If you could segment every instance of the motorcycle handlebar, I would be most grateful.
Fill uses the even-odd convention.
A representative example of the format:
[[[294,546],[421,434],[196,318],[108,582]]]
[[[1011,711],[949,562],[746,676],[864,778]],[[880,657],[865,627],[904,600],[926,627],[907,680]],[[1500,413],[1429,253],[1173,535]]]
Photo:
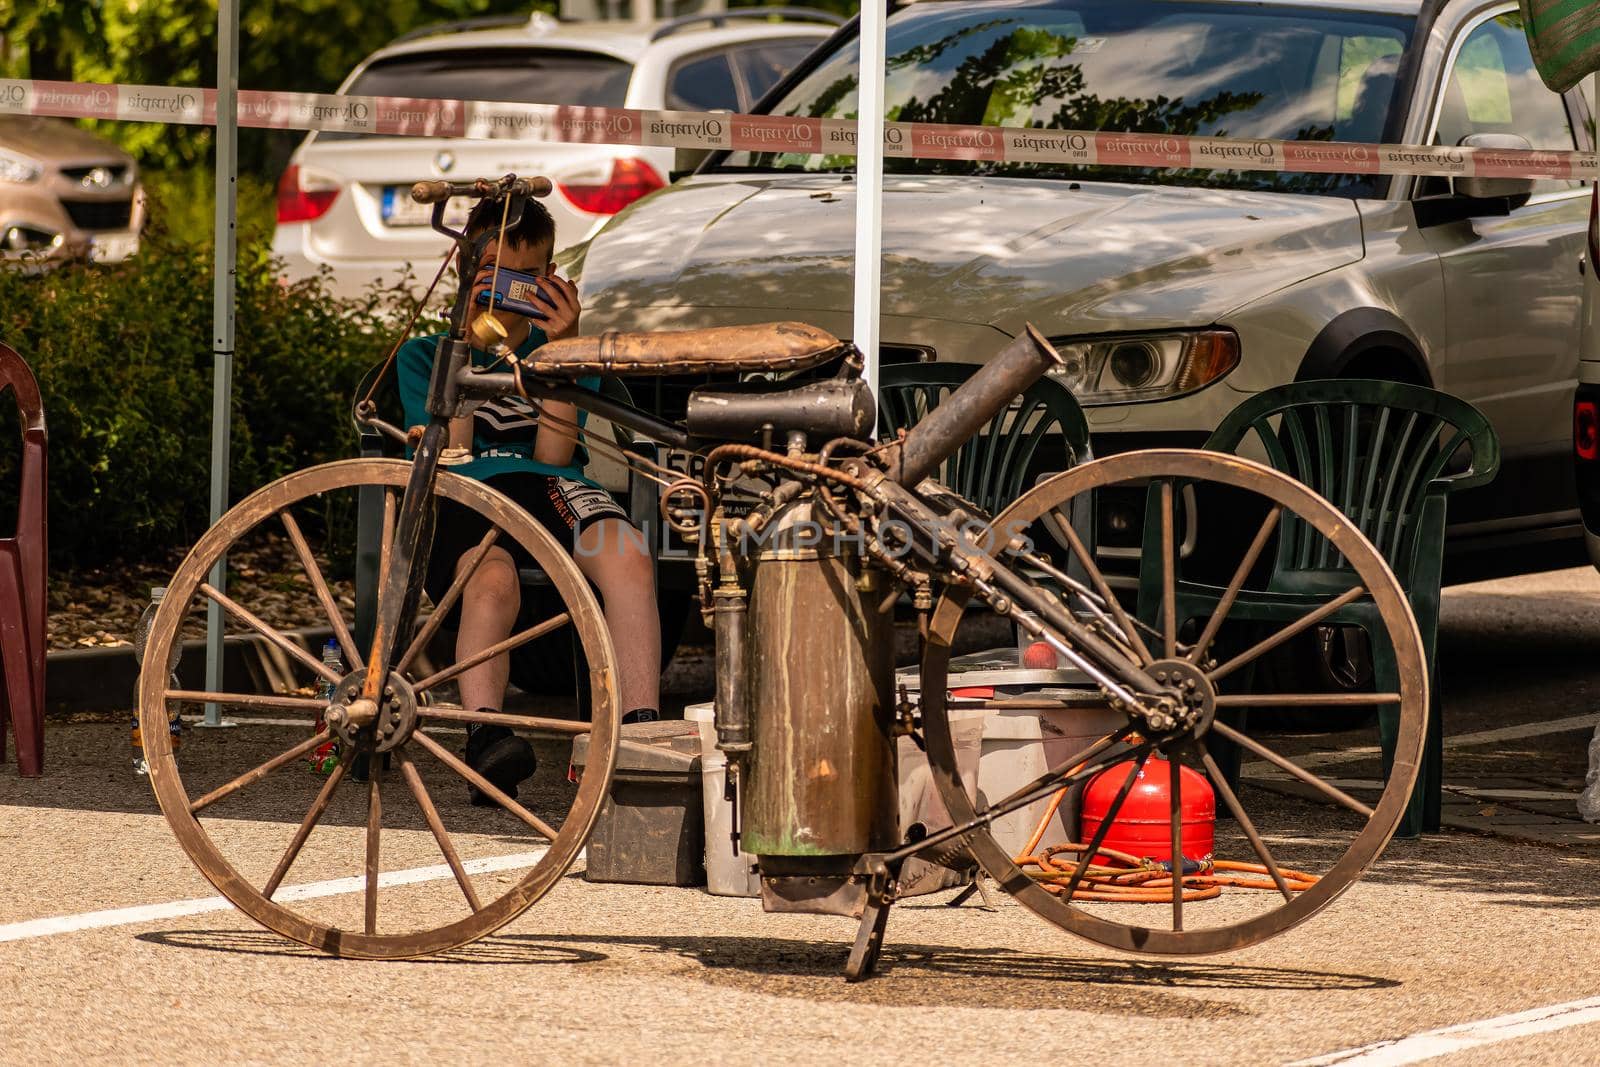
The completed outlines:
[[[418,204],[430,204],[442,202],[454,197],[462,196],[478,199],[508,195],[547,197],[554,187],[548,178],[536,176],[513,179],[509,178],[495,179],[480,178],[470,181],[456,182],[437,180],[416,182],[411,189],[411,199]]]

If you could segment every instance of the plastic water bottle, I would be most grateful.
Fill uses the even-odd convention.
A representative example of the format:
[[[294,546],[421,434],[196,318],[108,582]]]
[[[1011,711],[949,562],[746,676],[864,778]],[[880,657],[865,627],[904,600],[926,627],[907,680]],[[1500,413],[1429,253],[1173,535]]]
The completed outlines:
[[[136,774],[148,774],[139,719],[140,692],[142,687],[142,665],[154,619],[167,591],[165,585],[151,588],[149,603],[138,620],[133,637],[135,660],[140,669],[136,677],[131,735],[132,745],[132,765]],[[168,673],[175,686],[177,665],[181,656],[181,644],[175,639],[169,656]],[[170,726],[174,748],[178,747],[181,731],[181,719],[175,713]]]
[[[1586,785],[1579,797],[1577,804],[1578,814],[1587,822],[1600,823],[1600,725],[1597,725],[1595,733],[1589,744]]]
[[[308,761],[311,772],[325,775],[331,773],[340,761],[337,740],[329,740],[314,750]],[[337,674],[343,674],[344,667],[339,646],[335,640],[329,639],[325,643],[322,653],[322,662]],[[334,683],[321,678],[317,688],[317,698],[326,704],[333,700],[335,689]],[[323,716],[319,711],[313,732],[320,733],[325,727]]]

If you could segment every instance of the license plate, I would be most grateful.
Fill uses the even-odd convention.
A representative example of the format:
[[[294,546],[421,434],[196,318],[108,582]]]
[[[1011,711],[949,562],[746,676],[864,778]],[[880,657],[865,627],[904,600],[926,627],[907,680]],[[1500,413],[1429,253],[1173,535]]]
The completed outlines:
[[[122,261],[129,258],[138,252],[140,244],[139,235],[131,234],[99,236],[91,237],[89,249],[90,260],[94,262],[113,263]]]
[[[418,204],[410,198],[410,186],[385,186],[381,202],[382,217],[386,225],[394,227],[428,226],[431,222],[433,206],[429,204]],[[473,202],[466,197],[456,197],[447,202],[443,221],[448,226],[459,229],[466,223]]]

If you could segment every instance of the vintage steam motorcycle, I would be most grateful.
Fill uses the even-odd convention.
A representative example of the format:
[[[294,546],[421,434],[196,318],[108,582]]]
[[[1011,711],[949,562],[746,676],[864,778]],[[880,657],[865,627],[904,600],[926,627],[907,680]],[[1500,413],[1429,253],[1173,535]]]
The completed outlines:
[[[582,851],[610,787],[619,734],[614,652],[596,597],[565,550],[536,522],[493,489],[440,468],[448,420],[491,398],[566,401],[657,442],[704,456],[703,472],[692,477],[632,454],[624,458],[658,484],[666,524],[695,548],[702,608],[716,635],[715,729],[737,805],[737,844],[757,857],[766,909],[852,916],[861,922],[845,974],[863,978],[877,961],[888,913],[912,867],[985,872],[1026,907],[1056,926],[1115,949],[1158,954],[1204,954],[1256,944],[1313,915],[1358,878],[1391,838],[1417,777],[1428,704],[1424,656],[1406,600],[1384,559],[1334,506],[1297,481],[1247,459],[1187,449],[1133,452],[1087,462],[1040,482],[998,516],[987,516],[928,476],[1061,357],[1030,328],[896,440],[869,442],[876,411],[855,351],[822,331],[796,323],[564,339],[487,369],[471,367],[465,286],[435,360],[426,427],[408,433],[365,410],[368,423],[414,448],[414,459],[350,459],[296,472],[253,493],[201,537],[171,580],[146,651],[139,701],[151,781],[167,821],[197,868],[238,908],[279,934],[340,957],[411,958],[463,945],[509,924],[552,888]],[[1110,709],[1118,726],[1006,796],[977,798],[953,737],[949,669],[960,626],[979,615],[1000,615],[1052,649],[1085,683],[1033,701],[1035,707]],[[1171,857],[1185,857],[1182,791],[1200,776],[1221,800],[1216,849],[1258,861],[1265,890],[1195,903],[1202,872],[1186,861],[1136,873],[1161,904],[1107,903],[1083,887],[1105,879],[1103,840],[1142,771],[1155,761],[1169,770]],[[1391,645],[1399,673],[1394,691],[1255,694],[1228,688],[1267,652],[1353,602],[1371,605],[1371,639]],[[1240,710],[1265,703],[1313,714],[1379,704],[1395,710],[1392,766],[1369,804],[1254,736]],[[521,545],[548,578],[558,604],[547,617],[478,655],[436,671],[421,654],[493,543]],[[560,630],[571,634],[587,667],[587,719],[469,711],[442,698],[460,671]],[[210,601],[311,677],[323,695],[212,692],[178,688],[159,666]],[[320,605],[342,650],[343,669],[330,668],[211,581],[214,564],[262,529],[287,538],[305,571],[297,588]],[[445,735],[472,723],[499,723],[544,739],[589,736],[580,782],[509,797],[469,768]],[[1345,560],[1348,583],[1311,599],[1299,620],[1224,652],[1223,625],[1276,549],[1292,537],[1295,550]],[[306,531],[361,494],[383,503],[376,625],[358,643],[326,576],[339,550],[313,548]],[[997,819],[1111,770],[1119,788],[1093,839],[1028,870],[991,833]],[[1113,489],[1145,494],[1152,518],[1141,561],[1160,602],[1138,611],[1120,599],[1072,517],[1084,502]],[[303,739],[256,766],[221,767],[246,730],[175,756],[166,724],[177,709],[202,702],[305,721]],[[424,767],[454,790],[469,782],[528,828],[538,845],[513,865],[461,853],[425,783]],[[575,385],[583,375],[645,376],[702,372],[765,372],[765,387],[697,390],[681,426]],[[491,527],[430,616],[420,615],[422,576],[440,500],[475,510]],[[485,243],[444,224],[451,197],[493,198],[512,222],[549,181],[511,177],[414,187],[473,275]],[[902,736],[923,747],[947,819],[897,826],[896,752]],[[415,904],[379,910],[380,892],[441,853],[461,899],[424,910],[454,918],[418,929]],[[365,856],[354,894],[322,894],[283,883],[299,856]],[[896,687],[892,640],[897,605],[910,600],[922,618],[920,687]],[[337,799],[350,759],[324,778],[284,770],[332,739],[368,761],[369,773]],[[1214,755],[1228,745],[1298,792],[1241,787]],[[282,806],[296,830],[268,848],[229,808],[260,818]],[[1181,617],[1180,595],[1209,581],[1214,609],[1198,620]],[[544,418],[601,451],[611,444],[547,412]],[[385,849],[383,829],[403,812],[414,824]],[[833,377],[802,373],[833,363]]]

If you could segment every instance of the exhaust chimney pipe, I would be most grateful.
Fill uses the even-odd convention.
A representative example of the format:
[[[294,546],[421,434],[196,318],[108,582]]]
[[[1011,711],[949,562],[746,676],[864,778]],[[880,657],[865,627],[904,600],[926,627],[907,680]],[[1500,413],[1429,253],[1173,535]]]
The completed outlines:
[[[999,414],[1020,394],[1051,368],[1065,361],[1030,323],[1025,330],[910,430],[901,441],[882,451],[890,478],[909,489],[933,473],[948,457]]]

